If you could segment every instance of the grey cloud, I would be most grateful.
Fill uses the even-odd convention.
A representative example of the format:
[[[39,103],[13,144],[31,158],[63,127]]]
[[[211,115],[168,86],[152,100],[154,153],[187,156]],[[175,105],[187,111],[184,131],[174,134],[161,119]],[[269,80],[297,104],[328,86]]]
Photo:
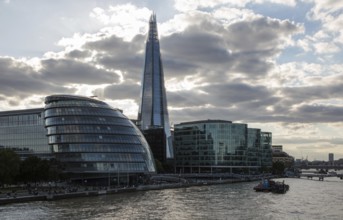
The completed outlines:
[[[229,61],[230,55],[225,47],[223,39],[219,36],[215,34],[195,26],[191,26],[182,33],[176,33],[165,38],[161,38],[161,45],[163,45],[163,49],[165,56],[182,60],[186,60],[187,62],[201,64],[202,61],[205,66],[206,63],[213,64],[218,64]]]
[[[74,83],[79,84],[91,84],[114,83],[119,81],[119,77],[117,74],[100,69],[95,68],[93,65],[88,64],[77,61],[64,59],[50,59],[46,60],[41,60],[42,67],[42,71],[43,77],[46,81],[60,84],[65,85]]]
[[[31,67],[24,63],[8,58],[0,58],[0,84],[1,92],[4,96],[8,97],[12,97],[23,98],[35,94],[39,95],[44,94],[59,93],[74,92],[73,89],[64,88],[59,85],[52,84],[48,81],[44,80],[41,74],[34,71]],[[12,101],[12,105],[17,105],[16,101]]]
[[[87,43],[83,46],[87,50],[93,50],[97,52],[97,54],[94,59],[96,63],[98,62],[108,68],[116,70],[120,70],[125,73],[125,79],[132,79],[136,81],[141,81],[141,74],[144,64],[144,40],[146,37],[142,35],[136,35],[131,42],[125,41],[121,38],[114,36],[96,41]]]
[[[141,87],[137,84],[131,83],[126,83],[122,84],[112,85],[106,87],[103,89],[98,89],[93,91],[94,95],[95,95],[101,98],[105,98],[117,100],[120,99],[132,99],[136,101],[136,103],[140,103],[140,91]]]
[[[68,52],[66,55],[67,58],[76,59],[83,59],[91,56],[91,55],[90,51],[84,50],[85,51],[78,50],[75,50]]]
[[[177,107],[190,107],[201,106],[205,104],[206,102],[202,97],[203,95],[198,92],[197,92],[194,90],[182,90],[184,91],[168,92],[167,93],[168,106]]]
[[[286,144],[309,144],[328,143],[334,145],[343,145],[343,139],[341,138],[334,138],[330,139],[326,138],[313,138],[315,137],[308,138],[300,137],[286,138],[279,138],[279,137],[277,138],[278,142]],[[303,149],[305,148],[301,147],[299,147]]]
[[[288,88],[284,88],[282,91],[285,97],[288,97],[293,100],[298,102],[304,100],[308,100],[306,101],[313,100],[323,99],[334,98],[341,98],[343,93],[343,84],[332,84],[334,85],[316,86],[296,87]]]
[[[215,84],[210,84],[206,86],[198,87],[191,90],[184,91],[170,92],[168,94],[168,100],[171,105],[179,107],[184,106],[194,106],[210,104],[219,107],[237,105],[245,105],[246,108],[250,103],[250,107],[254,107],[255,110],[259,106],[265,107],[269,105],[272,105],[279,101],[279,98],[273,96],[274,92],[269,90],[265,87],[261,86],[253,86],[248,84],[238,83],[219,83]]]
[[[204,79],[209,79],[214,81],[216,77],[207,77],[210,71],[217,72],[216,76],[222,78],[224,72],[227,77],[226,81],[230,80],[230,73],[238,73],[245,74],[247,79],[257,79],[265,76],[275,64],[267,61],[280,53],[281,47],[284,42],[284,38],[299,32],[301,28],[290,22],[267,18],[260,18],[250,21],[244,21],[235,23],[225,27],[210,18],[206,16],[196,16],[192,19],[197,20],[184,31],[180,33],[175,33],[161,39],[161,46],[164,56],[164,62],[171,63],[175,66],[180,66],[174,75],[172,65],[167,66],[168,72],[172,72],[172,76],[187,75],[192,75],[197,73],[201,73]],[[191,65],[184,65],[184,63],[191,63]]]
[[[136,35],[130,42],[128,41],[124,41],[123,39],[113,35],[113,36],[103,39],[86,43],[84,46],[85,49],[94,50],[99,52],[103,52],[108,54],[112,54],[113,56],[122,57],[126,57],[136,53],[144,48],[144,42],[146,38],[146,36],[142,35]]]
[[[342,118],[343,112],[343,107],[337,106],[312,105],[304,105],[300,107],[294,112],[298,117],[299,122],[309,123],[316,122],[336,122],[340,121],[341,123],[343,120],[343,116]]]
[[[294,24],[288,21],[282,21],[265,17],[261,17],[256,19],[252,21],[243,21],[237,22],[229,26],[226,39],[229,46],[231,49],[239,51],[249,51],[264,50],[268,49],[274,50],[278,48],[282,42],[282,38],[289,35],[294,34],[300,31],[300,28]]]

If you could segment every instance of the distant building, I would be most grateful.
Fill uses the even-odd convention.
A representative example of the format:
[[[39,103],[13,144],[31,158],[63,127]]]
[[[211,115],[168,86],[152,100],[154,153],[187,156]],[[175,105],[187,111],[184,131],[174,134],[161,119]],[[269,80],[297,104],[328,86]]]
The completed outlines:
[[[271,132],[261,132],[260,129],[248,129],[246,124],[234,123],[230,121],[220,120],[205,120],[203,121],[197,121],[180,123],[174,126],[174,140],[176,156],[176,172],[202,173],[209,172],[232,172],[236,173],[245,172],[256,172],[260,170],[262,166],[270,167],[272,163],[271,152]]]
[[[328,155],[329,163],[332,164],[334,163],[334,154],[333,153],[329,153]]]
[[[272,145],[272,151],[275,152],[283,152],[283,146],[281,145]]]
[[[276,162],[280,162],[284,164],[286,168],[287,167],[291,167],[293,166],[295,162],[294,157],[293,157],[289,155],[285,152],[283,150],[283,146],[281,145],[272,145],[272,153],[273,163]]]
[[[167,106],[167,100],[164,82],[164,75],[157,29],[156,15],[154,14],[150,16],[149,27],[149,31],[146,44],[145,57],[145,63],[142,82],[141,101],[138,116],[137,124],[144,133],[148,135],[148,141],[152,140],[154,143],[148,143],[155,146],[152,151],[159,151],[153,154],[159,155],[160,151],[166,154],[158,159],[168,160],[174,158],[174,152],[169,122],[169,116]],[[162,145],[158,146],[165,149],[161,150],[157,150],[156,141],[158,137],[166,139],[160,142]],[[164,133],[162,136],[159,132],[155,132],[159,129],[163,129]],[[155,133],[160,136],[153,138],[151,135]],[[148,130],[152,129],[152,131]]]

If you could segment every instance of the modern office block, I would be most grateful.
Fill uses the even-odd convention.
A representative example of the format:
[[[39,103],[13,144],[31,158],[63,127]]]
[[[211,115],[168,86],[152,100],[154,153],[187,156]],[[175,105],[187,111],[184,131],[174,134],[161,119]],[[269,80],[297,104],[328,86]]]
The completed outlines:
[[[261,132],[261,166],[264,167],[271,167],[272,165],[272,133],[270,132]]]
[[[46,136],[46,130],[44,126],[44,121],[43,108],[39,108],[35,109],[17,110],[0,112],[0,148],[8,148],[13,149],[23,160],[29,156],[37,156],[43,159],[49,159],[53,157],[52,153],[51,148],[48,143],[48,140]]]
[[[165,135],[165,146],[160,146],[165,148],[165,160],[174,158],[173,146],[169,122],[169,117],[167,107],[167,100],[164,82],[164,75],[160,50],[160,46],[158,36],[156,20],[156,16],[153,14],[150,19],[149,24],[149,31],[146,44],[145,59],[145,63],[142,82],[141,101],[138,116],[138,125],[142,131],[152,129],[163,128]]]
[[[271,142],[267,142],[265,135],[260,129],[255,129],[247,128],[247,124],[233,123],[231,121],[217,120],[206,120],[202,121],[198,121],[181,123],[174,126],[174,139],[176,158],[176,168],[177,172],[203,173],[204,172],[232,172],[237,173],[250,171],[254,172],[260,170],[262,165],[271,165],[271,153],[269,158],[268,152],[271,152],[270,147]],[[269,141],[271,141],[271,133],[267,132],[270,138]]]
[[[155,169],[153,158],[148,144],[139,129],[126,117],[117,109],[113,108],[101,101],[85,97],[65,95],[52,95],[45,98],[45,125],[47,129],[49,144],[52,148],[55,155],[66,167],[66,172],[72,173],[74,177],[78,178],[93,177],[103,177],[107,175],[125,175],[141,173],[143,174],[154,173]]]
[[[249,128],[248,127],[248,131],[247,152],[247,165],[250,166],[256,166],[260,167],[261,165],[262,158],[260,157],[262,156],[261,149],[261,129]]]

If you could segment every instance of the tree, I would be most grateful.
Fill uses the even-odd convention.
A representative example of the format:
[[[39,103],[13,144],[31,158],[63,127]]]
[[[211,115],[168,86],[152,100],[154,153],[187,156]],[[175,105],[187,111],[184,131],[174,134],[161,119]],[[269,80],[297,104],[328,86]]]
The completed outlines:
[[[21,163],[20,170],[20,175],[23,181],[27,182],[27,181],[31,182],[44,181],[49,180],[50,165],[48,160],[42,160],[42,159],[35,156],[31,156],[27,158]]]
[[[13,150],[9,149],[1,149],[0,152],[0,184],[10,184],[14,182],[19,173],[20,162],[20,158],[19,157]]]
[[[164,168],[161,162],[157,159],[155,159],[155,161],[156,169],[157,173],[163,173],[164,172]]]
[[[285,169],[285,167],[284,163],[283,163],[279,161],[275,161],[277,162],[273,162],[272,168],[272,172],[273,174],[282,175]]]

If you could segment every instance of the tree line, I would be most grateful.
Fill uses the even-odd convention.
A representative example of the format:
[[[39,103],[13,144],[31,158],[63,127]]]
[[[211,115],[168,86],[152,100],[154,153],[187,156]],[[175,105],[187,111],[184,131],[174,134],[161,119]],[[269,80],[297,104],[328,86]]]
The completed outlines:
[[[20,160],[20,157],[13,150],[9,149],[0,149],[0,185],[22,183],[26,183],[31,182],[35,183],[45,181],[54,181],[64,179],[64,174],[62,173],[63,167],[61,163],[55,159],[46,160],[35,156],[29,156],[24,160]]]

